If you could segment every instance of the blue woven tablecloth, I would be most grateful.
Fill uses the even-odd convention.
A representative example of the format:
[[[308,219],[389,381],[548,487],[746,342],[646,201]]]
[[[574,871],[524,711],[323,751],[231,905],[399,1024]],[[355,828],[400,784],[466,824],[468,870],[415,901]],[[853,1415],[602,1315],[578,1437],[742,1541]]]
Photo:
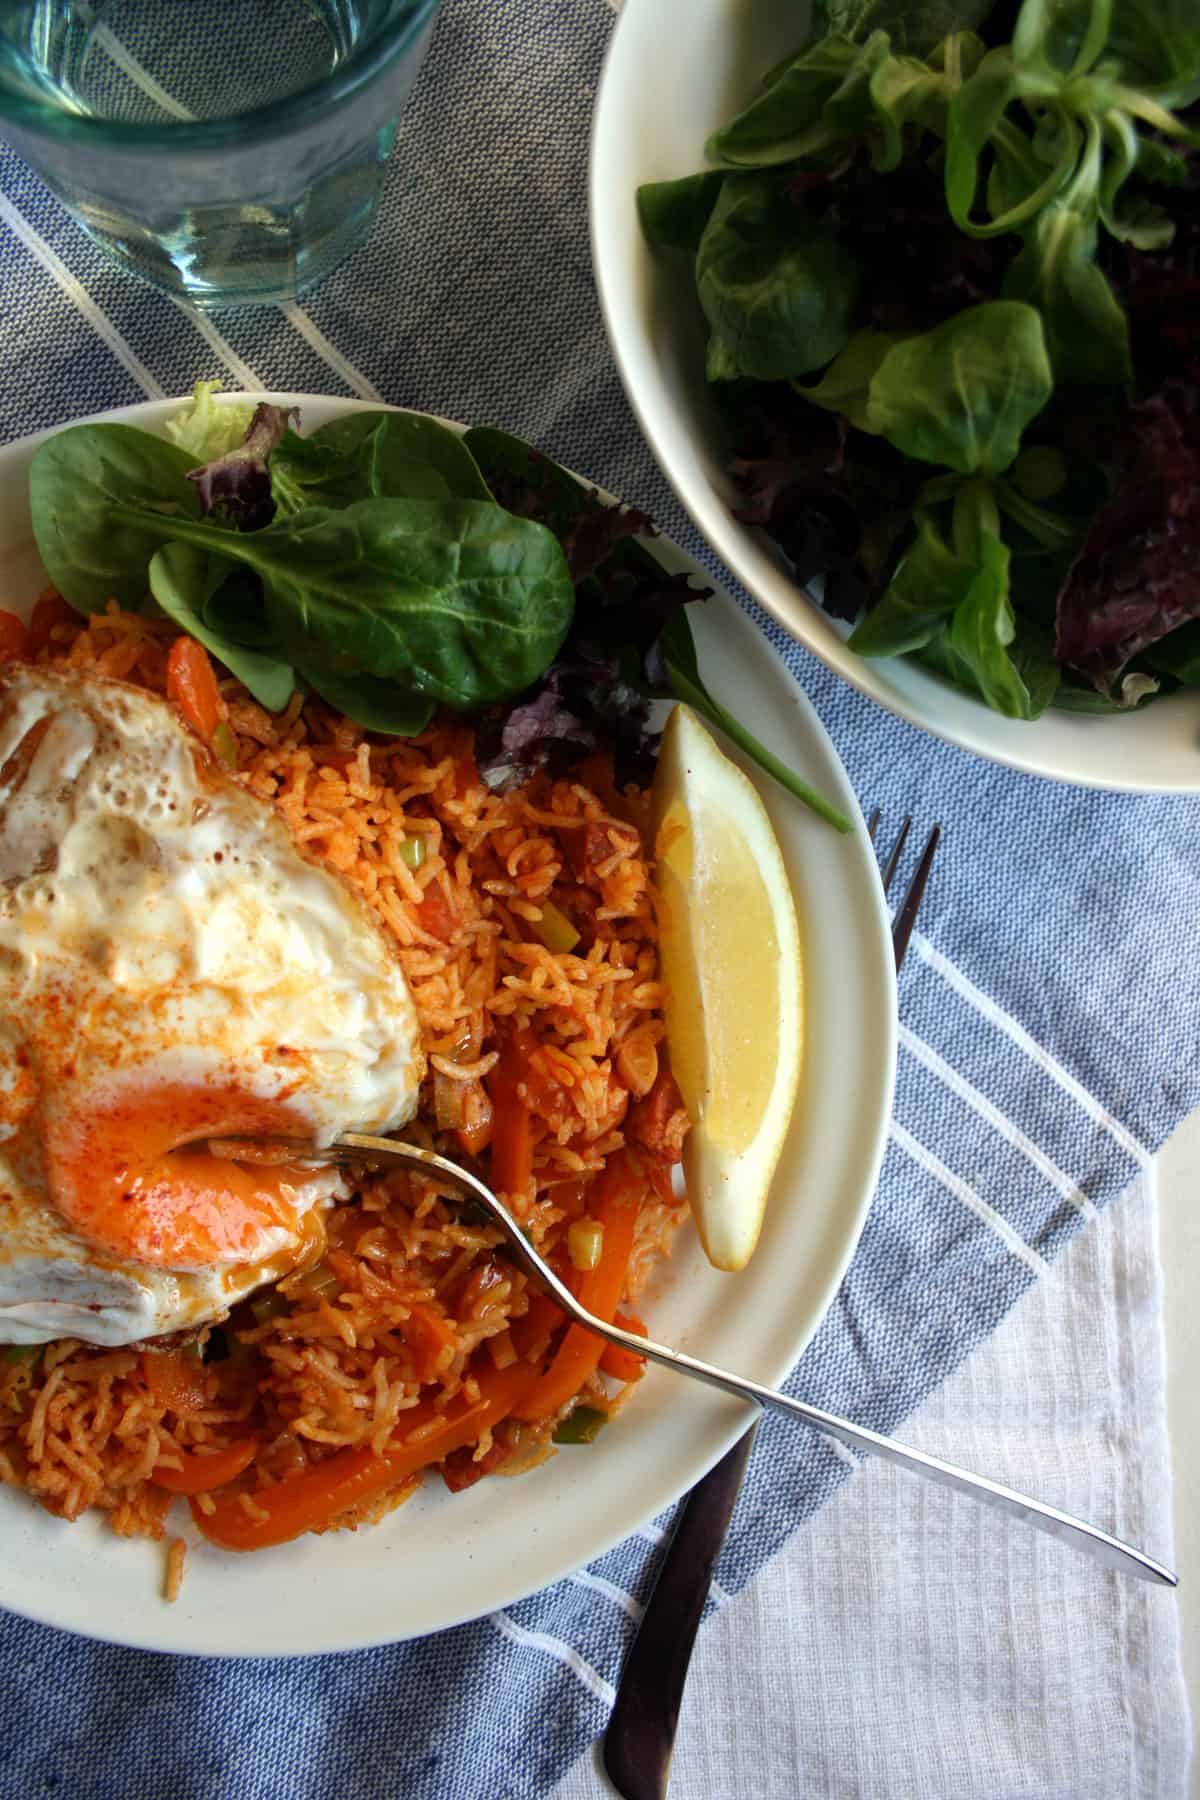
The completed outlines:
[[[878,1195],[844,1288],[792,1381],[798,1393],[890,1430],[981,1340],[1095,1210],[1117,1196],[1200,1096],[1200,931],[1196,917],[1195,801],[1088,794],[985,764],[893,719],[763,624],[825,721],[859,794],[891,816],[943,821],[947,843],[901,984],[902,1041],[895,1121]],[[584,189],[591,104],[613,16],[602,0],[446,0],[432,51],[405,117],[374,241],[298,308],[201,318],[111,269],[27,168],[0,147],[0,437],[8,439],[100,409],[187,390],[202,374],[236,385],[351,394],[509,426],[653,514],[666,530],[709,561],[643,445],[611,364],[592,285]],[[571,1579],[496,1616],[418,1643],[338,1658],[226,1664],[109,1649],[11,1618],[0,1619],[7,1693],[0,1731],[0,1793],[105,1800],[375,1800],[542,1795],[603,1724],[632,1623],[621,1596],[645,1594],[655,1556],[652,1533],[631,1539],[594,1565],[606,1588]],[[845,1458],[816,1438],[768,1423],[718,1576],[735,1593],[848,1473]]]

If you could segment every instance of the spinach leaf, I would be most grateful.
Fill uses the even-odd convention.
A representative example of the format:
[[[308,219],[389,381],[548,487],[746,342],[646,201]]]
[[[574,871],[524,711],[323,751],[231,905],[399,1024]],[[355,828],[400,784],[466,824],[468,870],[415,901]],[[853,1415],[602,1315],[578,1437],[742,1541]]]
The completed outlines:
[[[70,427],[49,437],[34,454],[28,478],[32,528],[48,578],[70,604],[85,613],[103,610],[111,598],[136,611],[146,598],[147,567],[171,519],[198,520],[200,508],[195,489],[187,478],[195,462],[189,451],[121,423]],[[132,518],[118,522],[113,509],[117,502],[132,502],[147,513],[150,525]]]
[[[698,174],[673,180],[643,184],[636,193],[640,223],[648,242],[657,247],[695,252],[718,196],[724,177],[722,171],[705,171]]]
[[[186,633],[196,639],[232,673],[266,709],[277,712],[286,706],[295,686],[292,668],[278,659],[244,647],[211,630],[204,621],[205,609],[213,597],[236,572],[236,566],[226,559],[183,544],[167,543],[150,557],[148,576],[150,591],[165,614]]]
[[[474,426],[465,433],[464,443],[500,503],[519,516],[537,516],[567,548],[568,561],[577,579],[597,566],[589,557],[586,571],[571,554],[584,515],[594,519],[619,511],[606,506],[580,480],[520,437],[493,426]]]
[[[998,473],[1009,466],[1019,450],[1022,431],[1050,399],[1053,383],[1040,317],[1033,307],[1014,301],[994,301],[968,308],[933,330],[904,340],[888,349],[870,383],[867,417],[869,426],[906,455],[965,473]]]
[[[651,519],[637,509],[603,501],[596,491],[519,437],[494,427],[474,427],[467,432],[467,443],[502,505],[519,517],[534,516],[549,527],[562,546],[572,578],[577,583],[581,605],[585,598],[612,613],[612,577],[620,572],[633,584],[662,584],[663,574],[658,563],[637,539],[637,534],[654,530]],[[582,635],[611,645],[614,636],[594,618],[577,611],[576,626],[588,626]],[[584,586],[603,567],[606,573],[606,591],[602,595]],[[621,622],[622,641],[637,635],[626,616]],[[633,604],[644,612],[645,592],[639,592]]]
[[[761,767],[812,810],[841,832],[848,832],[853,828],[848,818],[779,760],[713,697],[700,677],[694,641],[685,611],[678,609],[669,619],[660,637],[670,690],[676,698],[688,704],[722,731]]]
[[[703,235],[696,260],[697,292],[713,332],[742,374],[761,380],[789,379],[825,366],[846,344],[861,283],[857,261],[832,230],[809,221],[776,178],[761,174],[727,176]]]
[[[948,546],[929,521],[924,521],[898,564],[889,585],[875,606],[860,621],[848,640],[850,649],[867,656],[902,655],[925,646],[940,632],[968,594],[977,571]]]
[[[327,668],[308,667],[300,671],[308,685],[329,705],[364,728],[382,734],[409,737],[425,730],[436,712],[436,702],[404,688],[396,683],[360,673],[346,678],[331,674]]]
[[[114,503],[109,516],[118,525],[215,552],[252,569],[262,580],[266,614],[280,646],[300,668],[322,668],[339,677],[363,673],[390,680],[462,710],[490,704],[520,692],[544,671],[567,634],[574,606],[574,589],[559,542],[545,526],[513,517],[490,501],[372,498],[341,509],[309,508],[247,535],[205,522],[167,518],[142,507]]]
[[[362,411],[329,422],[307,438],[289,432],[270,460],[272,487],[278,513],[287,514],[311,505],[344,506],[369,497],[442,499],[452,497],[487,500],[492,497],[461,435],[425,416],[387,411]]]
[[[423,414],[394,411],[354,413],[321,425],[310,440],[349,455],[365,455],[373,494],[399,498],[422,497],[402,490],[417,477],[415,471],[422,466],[438,470],[450,494],[456,498],[489,500],[493,497],[465,442],[465,435]]]
[[[273,648],[274,641],[271,626],[266,616],[261,582],[250,569],[226,561],[225,565],[229,572],[225,580],[206,594],[201,590],[196,598],[201,621],[210,632],[244,648],[268,651]]]

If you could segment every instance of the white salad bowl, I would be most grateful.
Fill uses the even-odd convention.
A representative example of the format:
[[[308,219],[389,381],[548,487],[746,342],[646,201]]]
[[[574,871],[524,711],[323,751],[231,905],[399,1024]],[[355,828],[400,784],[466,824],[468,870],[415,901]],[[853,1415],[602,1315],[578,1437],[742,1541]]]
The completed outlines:
[[[755,0],[625,0],[600,85],[593,126],[590,185],[592,250],[600,299],[618,371],[643,431],[666,477],[695,525],[736,578],[785,629],[849,683],[896,714],[966,749],[1029,772],[1092,787],[1132,791],[1200,790],[1200,693],[1187,689],[1126,715],[1086,715],[1051,709],[1035,722],[1009,719],[904,658],[867,660],[846,648],[849,627],[829,617],[795,580],[764,533],[739,523],[732,511],[734,489],[723,468],[717,417],[704,378],[705,325],[682,256],[652,252],[642,236],[635,202],[639,184],[687,175],[705,167],[704,141],[751,99],[763,75],[803,39],[807,7]]]

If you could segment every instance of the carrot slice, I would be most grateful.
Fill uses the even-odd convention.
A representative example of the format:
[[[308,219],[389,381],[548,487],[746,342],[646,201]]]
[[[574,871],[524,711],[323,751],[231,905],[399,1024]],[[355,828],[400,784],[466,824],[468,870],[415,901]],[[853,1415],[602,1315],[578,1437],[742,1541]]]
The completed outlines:
[[[642,1168],[628,1148],[612,1155],[597,1182],[593,1211],[604,1227],[604,1240],[599,1264],[582,1277],[577,1297],[587,1309],[605,1321],[613,1319],[623,1289],[646,1184]],[[532,1421],[556,1414],[596,1369],[606,1348],[604,1341],[580,1325],[571,1324],[546,1371],[514,1409],[514,1417]]]
[[[601,1372],[625,1383],[638,1380],[644,1372],[646,1358],[621,1346],[607,1344],[600,1358],[599,1367]],[[613,1322],[624,1329],[644,1337],[648,1334],[645,1324],[637,1317],[616,1312]]]
[[[153,1396],[166,1408],[181,1417],[208,1406],[208,1394],[202,1365],[196,1358],[186,1356],[176,1351],[145,1351],[141,1354],[142,1374]]]
[[[498,1372],[482,1359],[474,1375],[480,1390],[479,1400],[469,1403],[461,1393],[441,1411],[430,1398],[401,1415],[404,1440],[380,1454],[365,1448],[341,1450],[292,1479],[256,1491],[252,1496],[256,1517],[246,1512],[236,1494],[220,1494],[210,1514],[193,1502],[192,1513],[197,1527],[208,1539],[230,1550],[246,1551],[266,1548],[327,1527],[349,1509],[370,1500],[462,1446],[477,1442],[484,1432],[509,1415],[534,1374],[527,1364],[518,1363]]]
[[[181,1469],[158,1465],[150,1477],[154,1483],[172,1493],[191,1496],[220,1488],[240,1475],[254,1459],[259,1447],[258,1440],[252,1438],[237,1441],[223,1449],[211,1453],[197,1452],[183,1454]]]
[[[8,661],[21,657],[26,653],[28,632],[25,622],[15,614],[8,611],[0,610],[0,661]]]
[[[179,709],[187,721],[206,742],[210,742],[223,715],[223,708],[216,677],[206,650],[192,638],[181,636],[173,642],[167,661],[167,696]]]
[[[455,1343],[456,1331],[454,1323],[434,1307],[420,1302],[413,1302],[409,1318],[398,1327],[414,1356],[418,1378],[423,1382],[432,1381],[437,1374],[442,1351]]]
[[[460,1146],[469,1156],[477,1156],[491,1143],[493,1131],[493,1121],[491,1114],[456,1130],[455,1135]]]
[[[506,1039],[501,1049],[499,1060],[484,1082],[492,1105],[491,1170],[492,1184],[498,1192],[509,1197],[528,1197],[533,1171],[533,1142],[530,1110],[521,1098],[519,1089],[526,1069],[524,1033],[514,1030]]]
[[[53,589],[47,589],[35,603],[29,624],[24,653],[31,658],[35,657],[50,643],[56,627],[71,622],[79,622],[80,616],[73,607]]]
[[[445,943],[451,938],[457,926],[457,917],[440,884],[436,881],[431,881],[424,890],[423,897],[416,910],[421,928]]]

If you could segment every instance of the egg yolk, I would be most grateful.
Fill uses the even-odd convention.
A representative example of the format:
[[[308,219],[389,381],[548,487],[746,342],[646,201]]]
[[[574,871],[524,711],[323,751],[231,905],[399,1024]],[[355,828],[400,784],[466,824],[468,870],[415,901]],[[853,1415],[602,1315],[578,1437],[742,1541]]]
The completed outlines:
[[[45,1142],[47,1184],[57,1209],[81,1236],[114,1256],[181,1271],[213,1268],[262,1256],[265,1232],[297,1232],[296,1191],[307,1175],[291,1165],[247,1165],[214,1156],[203,1147],[189,1148],[198,1139],[259,1133],[299,1137],[309,1135],[298,1115],[283,1102],[258,1099],[230,1087],[159,1086],[72,1105],[70,1121],[62,1127],[48,1126]]]

